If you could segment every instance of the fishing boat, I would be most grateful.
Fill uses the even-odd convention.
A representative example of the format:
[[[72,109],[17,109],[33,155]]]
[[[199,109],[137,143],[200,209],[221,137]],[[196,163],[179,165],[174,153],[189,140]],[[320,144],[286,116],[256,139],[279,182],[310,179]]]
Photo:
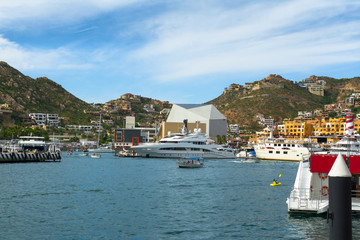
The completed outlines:
[[[178,163],[179,168],[200,168],[204,166],[204,163],[202,161],[203,159],[195,157],[189,157],[181,160],[177,160],[177,165]]]
[[[325,152],[317,152],[312,154],[308,158],[301,161],[299,165],[293,188],[287,201],[288,209],[288,213],[313,213],[317,214],[326,213],[329,205],[329,186],[328,175],[334,162],[340,155],[346,162],[352,175],[352,211],[360,211],[360,157],[359,148],[354,146],[359,146],[353,131],[353,113],[347,113],[346,118],[345,137]]]
[[[215,143],[215,141],[207,137],[205,134],[201,133],[201,129],[197,127],[193,132],[189,133],[187,127],[187,123],[188,122],[184,121],[184,125],[182,129],[181,133],[172,134],[163,138],[157,143],[147,143],[140,145],[131,147],[131,150],[134,150],[138,156],[146,157],[163,158],[175,158],[196,157],[204,159],[231,159],[235,158],[235,153],[233,149],[225,147]]]

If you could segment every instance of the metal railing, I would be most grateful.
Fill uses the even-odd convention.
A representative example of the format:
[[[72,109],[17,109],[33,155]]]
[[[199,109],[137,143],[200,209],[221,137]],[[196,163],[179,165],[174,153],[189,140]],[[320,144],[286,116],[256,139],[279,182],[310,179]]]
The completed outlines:
[[[302,188],[295,188],[291,191],[290,196],[288,200],[288,206],[289,210],[300,210],[317,211],[323,207],[327,206],[329,198],[328,187],[320,189]],[[360,202],[360,190],[353,190],[351,191],[353,202]]]
[[[321,189],[303,188],[295,188],[291,191],[288,204],[289,209],[296,210],[300,210],[317,211],[323,206],[321,205],[326,205],[328,201],[328,192],[325,191]]]

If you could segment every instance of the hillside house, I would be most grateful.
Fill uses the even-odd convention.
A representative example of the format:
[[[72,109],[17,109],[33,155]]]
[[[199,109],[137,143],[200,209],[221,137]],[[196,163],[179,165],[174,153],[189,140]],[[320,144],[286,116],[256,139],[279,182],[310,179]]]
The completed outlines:
[[[307,88],[310,93],[321,96],[324,96],[324,87],[323,85],[315,84],[310,84],[306,86],[308,87]]]
[[[90,133],[92,128],[94,127],[90,125],[67,125],[66,128],[70,130],[75,130],[73,131],[79,132]]]
[[[240,126],[237,124],[229,124],[228,128],[229,126],[229,131],[233,133],[238,133],[240,129]]]
[[[315,109],[314,111],[314,115],[317,116],[321,116],[321,115],[323,111],[322,110],[318,108],[319,109]]]
[[[253,83],[245,83],[245,89],[251,90],[253,85]]]
[[[147,104],[145,105],[144,105],[143,109],[147,112],[152,113],[156,112],[153,104]]]
[[[349,106],[353,106],[355,102],[355,97],[351,96],[351,97],[345,99],[345,104]]]
[[[332,111],[336,109],[336,105],[334,104],[326,104],[328,105],[324,105],[324,111]]]
[[[58,114],[54,114],[36,113],[30,113],[29,116],[30,117],[34,120],[37,125],[41,127],[48,126],[54,127],[58,127],[60,123],[60,120]]]

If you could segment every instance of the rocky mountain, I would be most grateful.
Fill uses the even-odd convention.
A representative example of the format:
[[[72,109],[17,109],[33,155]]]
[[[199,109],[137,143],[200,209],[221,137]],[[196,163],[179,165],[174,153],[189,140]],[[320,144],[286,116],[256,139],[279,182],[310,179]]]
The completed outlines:
[[[24,75],[20,72],[4,62],[0,62],[0,104],[8,104],[12,110],[12,119],[19,123],[22,117],[26,116],[31,112],[49,113],[58,114],[65,119],[65,123],[88,123],[89,116],[84,113],[84,110],[90,110],[92,107],[87,103],[79,99],[65,90],[62,86],[45,77],[42,77],[34,79]]]
[[[141,126],[149,126],[166,118],[166,114],[160,114],[161,110],[172,107],[170,103],[125,93],[119,98],[94,107],[72,95],[60,85],[45,77],[33,79],[24,75],[4,62],[0,62],[0,106],[7,103],[12,111],[11,118],[6,119],[0,112],[0,125],[7,121],[18,123],[31,112],[56,113],[63,119],[63,124],[89,124],[92,114],[102,112],[104,119],[114,120],[115,126],[123,126],[124,117],[131,115],[136,117],[136,122]],[[218,97],[208,102],[215,105],[228,119],[229,123],[237,123],[244,127],[256,129],[256,114],[262,114],[266,117],[272,117],[279,122],[286,118],[294,118],[299,111],[311,111],[317,108],[323,109],[324,105],[343,100],[353,92],[360,89],[360,78],[342,79],[337,79],[326,77],[311,76],[301,81],[302,83],[315,82],[324,86],[324,97],[309,92],[306,87],[301,87],[299,83],[285,79],[281,76],[272,74],[265,78],[245,85],[233,84]]]
[[[252,128],[256,128],[256,114],[262,114],[267,117],[272,117],[279,122],[285,118],[293,118],[297,115],[298,111],[311,111],[317,108],[323,109],[324,104],[330,104],[346,98],[353,92],[360,89],[360,77],[349,79],[337,79],[325,77],[312,76],[302,81],[311,81],[322,82],[324,87],[324,97],[310,93],[305,87],[301,87],[298,83],[285,79],[278,75],[270,75],[264,79],[247,84],[245,87],[237,84],[233,84],[220,96],[208,102],[214,104],[228,119],[229,123],[237,123]]]

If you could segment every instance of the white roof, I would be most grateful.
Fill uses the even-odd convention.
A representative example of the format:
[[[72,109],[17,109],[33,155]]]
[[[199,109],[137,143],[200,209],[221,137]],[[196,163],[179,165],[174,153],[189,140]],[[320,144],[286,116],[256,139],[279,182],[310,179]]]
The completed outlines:
[[[185,119],[188,119],[189,122],[201,121],[205,121],[219,119],[224,119],[226,120],[225,116],[220,113],[213,104],[173,104],[172,108],[167,119],[167,122],[181,122]]]

